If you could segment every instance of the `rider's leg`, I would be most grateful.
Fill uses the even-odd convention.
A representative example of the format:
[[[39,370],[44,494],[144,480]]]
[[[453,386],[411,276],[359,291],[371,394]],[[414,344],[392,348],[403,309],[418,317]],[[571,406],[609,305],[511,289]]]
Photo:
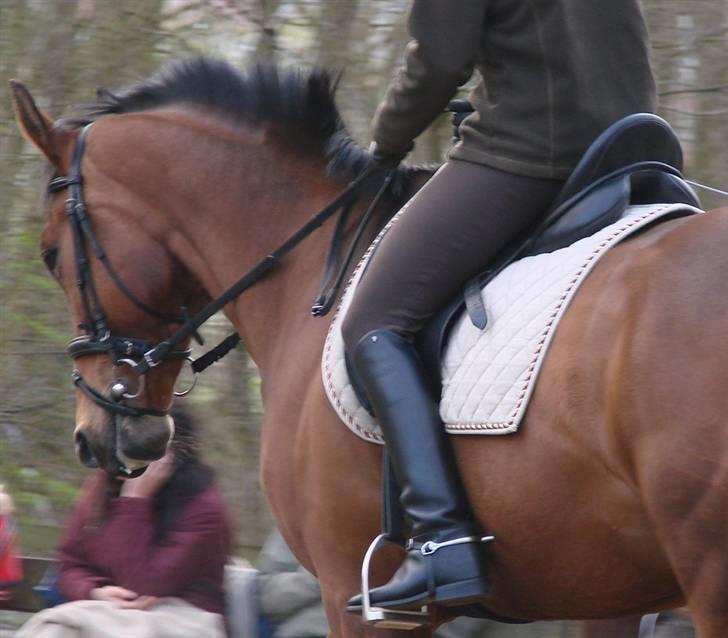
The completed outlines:
[[[401,502],[411,522],[414,543],[400,569],[386,585],[371,591],[371,601],[379,606],[398,607],[419,604],[431,599],[454,604],[487,592],[481,544],[472,540],[478,536],[435,402],[428,393],[412,337],[443,304],[461,290],[464,282],[488,265],[502,248],[541,217],[560,188],[560,182],[515,176],[483,166],[453,160],[444,166],[407,205],[378,247],[355,296],[343,326],[345,345],[380,423],[402,493]],[[421,552],[421,543],[454,541],[429,556]]]

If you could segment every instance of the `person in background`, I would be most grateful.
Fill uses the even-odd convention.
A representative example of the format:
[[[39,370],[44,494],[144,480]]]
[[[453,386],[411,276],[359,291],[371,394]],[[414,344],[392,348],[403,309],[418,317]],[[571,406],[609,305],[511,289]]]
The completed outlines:
[[[274,530],[268,537],[259,555],[257,567],[259,571],[257,578],[258,602],[260,613],[259,638],[325,638],[328,633],[328,625],[322,601],[318,580],[300,564],[290,550],[278,531]]]
[[[216,486],[212,470],[201,462],[195,423],[181,408],[174,408],[175,433],[165,456],[151,463],[141,476],[129,479],[113,478],[100,471],[87,480],[57,549],[59,593],[69,602],[36,614],[16,635],[20,638],[74,638],[91,635],[100,638],[131,638],[152,635],[159,638],[225,638],[223,576],[231,545],[231,534],[222,497]]]
[[[14,519],[14,504],[12,498],[7,492],[4,485],[0,484],[0,602],[6,601],[12,598],[14,588],[22,581],[22,569],[21,562],[17,553],[17,532]]]

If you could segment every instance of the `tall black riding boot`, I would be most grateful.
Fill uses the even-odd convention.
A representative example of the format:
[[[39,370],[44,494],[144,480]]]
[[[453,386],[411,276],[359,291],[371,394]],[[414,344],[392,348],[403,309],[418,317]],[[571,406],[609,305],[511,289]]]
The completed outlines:
[[[412,539],[408,542],[406,559],[388,583],[370,591],[371,605],[388,608],[413,607],[435,601],[449,605],[461,604],[486,593],[489,589],[485,574],[484,545],[470,517],[470,508],[455,465],[451,448],[441,422],[436,404],[427,391],[420,360],[413,346],[398,334],[387,330],[379,330],[367,334],[355,347],[352,361],[361,379],[374,412],[379,420],[395,474],[401,488],[401,503],[412,524]],[[358,611],[361,607],[361,595],[349,600],[349,611]]]

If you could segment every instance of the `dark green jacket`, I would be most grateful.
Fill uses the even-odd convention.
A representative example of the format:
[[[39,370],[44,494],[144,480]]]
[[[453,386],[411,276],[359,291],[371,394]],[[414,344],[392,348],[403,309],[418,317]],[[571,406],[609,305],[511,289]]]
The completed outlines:
[[[374,139],[384,153],[399,153],[435,119],[458,89],[477,69],[481,77],[470,97],[477,111],[461,127],[462,141],[450,152],[450,158],[483,164],[515,174],[534,177],[563,178],[569,174],[588,145],[612,122],[632,112],[652,112],[655,108],[655,88],[649,62],[647,30],[638,0],[413,0],[409,18],[410,40],[403,65],[374,117]]]

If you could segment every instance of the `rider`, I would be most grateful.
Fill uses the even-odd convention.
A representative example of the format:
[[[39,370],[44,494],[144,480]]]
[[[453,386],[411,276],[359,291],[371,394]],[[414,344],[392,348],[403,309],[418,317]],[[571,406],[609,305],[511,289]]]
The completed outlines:
[[[434,402],[428,393],[412,338],[429,318],[460,290],[464,282],[485,268],[507,244],[539,220],[590,143],[611,123],[631,113],[655,110],[655,86],[649,63],[647,30],[638,0],[464,0],[454,4],[437,0],[413,0],[409,17],[410,36],[403,65],[390,86],[373,120],[372,159],[383,166],[394,166],[411,150],[415,138],[439,115],[458,88],[478,69],[480,80],[470,97],[476,111],[460,127],[461,140],[450,152],[449,159],[407,205],[379,245],[342,326],[346,349],[378,418],[401,490],[401,502],[412,524],[412,541],[403,564],[388,583],[370,592],[373,605],[396,609],[435,601],[454,606],[489,591],[484,564],[484,548]],[[423,542],[453,542],[426,556],[421,551]],[[353,609],[362,603],[359,595],[349,602]]]

